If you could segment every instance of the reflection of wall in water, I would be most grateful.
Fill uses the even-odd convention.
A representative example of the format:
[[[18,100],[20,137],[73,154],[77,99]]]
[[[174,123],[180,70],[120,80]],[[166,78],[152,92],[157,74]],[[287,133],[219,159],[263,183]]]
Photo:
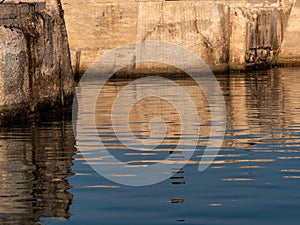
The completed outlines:
[[[31,207],[30,207],[32,203],[27,200],[31,200],[32,192],[32,183],[34,176],[32,172],[35,169],[31,161],[32,155],[32,151],[27,151],[27,149],[31,147],[29,141],[18,141],[10,140],[9,135],[7,137],[1,138],[0,143],[0,168],[1,172],[0,193],[1,198],[0,205],[0,214],[5,213],[15,213],[30,214],[32,211]]]
[[[41,217],[48,218],[67,218],[71,216],[68,211],[73,195],[66,191],[71,187],[65,179],[72,175],[71,171],[74,141],[71,126],[57,125],[50,127],[42,127],[34,126],[30,129],[13,129],[0,135],[0,169],[1,173],[0,192],[0,215],[5,214],[0,218],[0,222],[15,224],[32,224]]]
[[[294,90],[299,90],[300,86],[300,81],[295,79],[297,71],[278,69],[276,70],[246,74],[234,75],[229,76],[230,81],[228,86],[229,94],[226,98],[228,109],[228,113],[227,117],[231,125],[228,129],[236,130],[240,130],[240,132],[232,133],[233,136],[238,133],[238,135],[261,134],[267,129],[281,130],[300,122],[300,117],[299,112],[295,111],[299,106],[299,96],[294,95]],[[238,145],[239,142],[250,142],[254,140],[249,138],[240,140],[236,139],[226,140],[226,145]],[[282,132],[272,132],[272,138],[279,138],[287,136]],[[260,137],[255,140],[258,141]]]
[[[138,98],[137,93],[141,93],[145,94],[149,88],[153,90],[153,84],[149,83],[150,84],[138,85],[133,86],[132,92],[127,93],[126,97],[132,100],[133,98],[136,102],[130,113],[130,122],[134,122],[131,126],[132,131],[144,135],[149,135],[149,121],[154,117],[161,117],[166,122],[168,122],[168,137],[178,137],[181,133],[181,125],[179,111],[175,110],[175,107],[169,102],[158,97],[149,97],[139,101],[137,101]],[[103,88],[101,93],[98,98],[96,109],[96,120],[97,124],[111,124],[111,110],[118,93],[127,85],[129,84],[129,81],[125,81],[121,82],[108,82]],[[190,96],[195,105],[196,109],[198,110],[199,122],[202,124],[209,124],[210,120],[210,111],[206,110],[208,105],[205,97],[200,88],[190,79],[184,80],[173,80],[176,82],[185,90],[188,96]],[[167,88],[165,97],[172,95],[177,96],[178,92],[175,87],[160,87],[158,83],[158,88]],[[209,125],[201,128],[199,135],[205,137],[209,135],[210,129]],[[184,109],[186,103],[182,97],[178,96],[178,102]]]
[[[245,74],[234,74],[217,77],[225,97],[227,108],[228,129],[237,132],[231,132],[228,136],[244,135],[242,139],[235,138],[223,140],[226,146],[238,146],[240,143],[250,143],[259,141],[262,138],[247,138],[247,135],[263,134],[264,129],[282,129],[300,122],[299,112],[291,111],[291,109],[296,109],[299,102],[299,97],[294,95],[294,90],[300,89],[300,83],[295,79],[297,71],[276,69],[276,70]],[[170,121],[174,122],[170,128],[168,135],[177,137],[180,130],[180,124],[178,121],[178,114],[170,104],[163,105],[159,104],[146,105],[150,102],[145,100],[138,103],[131,112],[130,119],[133,121],[145,122],[155,114],[159,114],[166,117]],[[111,124],[110,111],[114,100],[121,89],[128,84],[128,80],[121,82],[111,82],[105,86],[103,91],[99,97],[97,111],[97,123],[102,124]],[[210,120],[210,115],[208,108],[207,101],[197,86],[189,80],[174,80],[182,86],[195,103],[201,124],[209,124]],[[136,123],[131,126],[132,130],[141,131],[148,131],[143,134],[149,134],[149,123]],[[147,87],[142,87],[136,86],[127,97],[136,99],[136,91],[146,91]],[[210,130],[210,126],[202,126],[200,132],[200,137],[205,137],[209,135]],[[280,137],[285,134],[273,132],[272,137]],[[241,145],[245,148],[245,144]]]
[[[280,112],[283,116],[282,123],[286,124],[286,127],[293,126],[300,123],[299,107],[300,101],[300,96],[294,92],[300,90],[300,88],[299,71],[295,70],[291,69],[279,69],[274,71],[274,77],[279,77],[277,78],[278,82],[278,95],[280,98],[278,96],[279,103],[281,105],[280,110]]]
[[[225,99],[227,107],[227,118],[228,122],[227,129],[229,130],[240,131],[239,134],[249,134],[249,129],[248,112],[246,108],[247,102],[245,92],[246,94],[246,82],[244,76],[230,76],[230,74],[227,78],[227,82],[222,84],[223,91],[225,95]],[[238,140],[234,138],[230,139],[225,139],[224,142],[226,146],[233,146],[237,145]],[[231,132],[233,133],[227,134],[227,136],[236,136],[235,132]]]

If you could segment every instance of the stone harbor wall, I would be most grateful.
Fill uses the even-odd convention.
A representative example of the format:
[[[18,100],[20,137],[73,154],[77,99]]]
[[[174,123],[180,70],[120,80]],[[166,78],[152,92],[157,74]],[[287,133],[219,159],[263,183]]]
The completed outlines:
[[[229,15],[231,28],[230,38],[229,65],[229,69],[244,69],[248,67],[260,65],[273,65],[277,64],[278,57],[280,53],[282,43],[285,29],[287,25],[290,12],[290,7],[247,7],[231,6]]]
[[[300,23],[289,21],[292,7],[296,4],[294,0],[225,0],[221,1],[183,0],[172,1],[160,0],[85,0],[81,1],[73,0],[62,0],[65,17],[69,38],[73,68],[76,73],[82,73],[99,57],[114,48],[127,44],[145,40],[159,40],[178,44],[191,50],[200,57],[214,71],[241,70],[252,66],[276,64],[281,52],[292,52],[292,47],[289,51],[287,44],[292,46],[296,41],[290,41],[292,37],[297,38],[293,35],[294,25],[298,28]],[[287,26],[291,37],[287,41],[284,40]],[[122,61],[123,54],[119,54],[114,62]],[[294,9],[290,18],[296,17],[298,11]],[[144,73],[151,67],[145,66]],[[144,70],[140,67],[136,67],[140,71]],[[170,71],[165,66],[165,72]],[[131,68],[127,73],[133,73]],[[295,60],[300,61],[298,55]],[[282,42],[285,43],[282,50]]]
[[[17,4],[10,2],[12,1],[5,0],[9,3],[4,4],[0,4],[0,24],[3,26],[7,25],[5,26],[16,25],[21,26],[28,15],[32,12],[37,11],[41,11],[46,9],[46,4],[39,2],[35,2],[27,4]]]
[[[0,118],[14,117],[18,115],[30,114],[48,108],[60,108],[71,103],[74,87],[74,79],[71,66],[76,73],[82,73],[99,57],[114,48],[139,41],[152,40],[158,40],[177,44],[191,50],[210,66],[213,72],[224,72],[230,70],[243,70],[257,65],[296,64],[300,62],[299,19],[300,0],[225,0],[221,1],[189,0],[85,0],[81,1],[73,0],[24,0],[20,3],[16,0],[5,0],[0,6]],[[172,73],[174,68],[167,65],[148,65],[147,63],[136,65],[134,60],[138,57],[132,55],[132,64],[121,73],[133,74],[142,73]],[[123,62],[127,54],[116,54],[113,62],[118,69],[118,62]]]
[[[300,0],[296,0],[294,6],[292,9],[288,23],[284,33],[284,36],[281,48],[281,51],[279,55],[278,63],[280,63],[284,65],[289,64],[293,65],[296,64],[300,65]]]
[[[0,118],[13,118],[18,115],[25,115],[46,109],[59,108],[67,105],[71,103],[74,90],[74,82],[70,59],[69,49],[64,20],[59,11],[46,7],[46,3],[32,2],[34,3],[8,3],[0,4]]]

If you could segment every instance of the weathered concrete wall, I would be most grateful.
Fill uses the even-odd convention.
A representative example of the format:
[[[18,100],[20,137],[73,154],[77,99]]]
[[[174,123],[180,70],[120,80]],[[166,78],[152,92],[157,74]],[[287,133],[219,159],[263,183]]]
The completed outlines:
[[[66,31],[64,22],[59,13],[54,10],[50,11],[45,9],[45,2],[43,8],[41,3],[39,8],[34,8],[34,4],[23,4],[4,4],[0,5],[0,10],[6,12],[6,14],[0,14],[0,118],[7,117],[13,117],[18,114],[28,114],[46,108],[51,108],[64,105],[71,101],[74,89],[74,82],[70,59],[70,56]],[[6,20],[8,11],[14,19]],[[20,13],[20,8],[23,13]]]
[[[230,69],[243,69],[254,64],[276,63],[284,32],[290,12],[292,0],[269,0],[265,1],[255,0],[226,0],[222,1],[184,0],[175,1],[153,0],[129,0],[125,1],[117,0],[86,0],[82,1],[70,0],[62,0],[69,37],[73,67],[76,72],[83,72],[95,59],[111,49],[126,44],[144,40],[160,40],[175,43],[190,49],[198,55],[215,71]]]
[[[281,50],[278,61],[279,63],[288,64],[300,64],[300,0],[296,0],[290,16],[289,23],[288,21],[287,27],[284,33],[283,44],[282,42]]]
[[[144,40],[159,40],[172,42],[187,47],[203,58],[207,63],[215,66],[215,68],[223,68],[227,66],[228,50],[228,38],[229,26],[228,15],[229,9],[220,3],[196,1],[178,1],[174,2],[149,1],[145,2],[127,1],[108,3],[100,0],[91,2],[81,2],[69,0],[64,0],[63,5],[69,38],[69,40],[72,56],[72,60],[75,71],[84,70],[99,56],[111,49],[126,44]],[[208,47],[211,45],[215,46],[213,50]],[[123,60],[118,58],[116,61]]]
[[[243,7],[231,7],[230,14],[231,27],[230,44],[230,56],[229,63],[231,69],[242,69],[248,66],[263,64],[276,64],[282,41],[284,29],[286,26],[288,20],[289,8],[280,7],[278,8],[263,8],[257,7],[253,8]]]
[[[36,11],[46,10],[46,6],[44,3],[36,2],[29,4],[15,4],[10,2],[12,1],[9,1],[5,0],[9,3],[4,4],[0,4],[0,24],[8,26],[12,24],[16,24],[21,25],[29,13]]]
[[[0,99],[1,113],[4,113],[4,111],[16,110],[20,104],[24,104],[29,101],[29,92],[28,57],[27,42],[24,34],[18,29],[11,29],[0,26],[0,92]]]

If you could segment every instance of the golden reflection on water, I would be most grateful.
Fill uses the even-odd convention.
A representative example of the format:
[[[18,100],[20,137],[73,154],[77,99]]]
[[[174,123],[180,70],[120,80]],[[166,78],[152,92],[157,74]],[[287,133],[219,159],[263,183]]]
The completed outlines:
[[[221,75],[217,77],[224,94],[227,108],[227,128],[222,151],[212,164],[217,168],[221,169],[225,166],[231,164],[240,164],[240,169],[264,169],[268,163],[272,163],[278,160],[295,160],[300,159],[299,149],[293,148],[293,146],[299,146],[300,116],[299,94],[300,83],[297,70],[289,69],[277,69],[269,71],[247,74]],[[112,152],[121,151],[126,157],[125,161],[131,166],[146,166],[159,162],[176,165],[184,162],[180,153],[168,161],[156,157],[163,153],[172,153],[177,145],[180,138],[188,138],[188,135],[181,133],[181,125],[180,116],[172,104],[163,99],[156,97],[149,97],[136,102],[130,112],[129,119],[131,131],[138,138],[148,138],[150,134],[149,123],[153,117],[159,117],[163,119],[167,127],[166,135],[159,148],[153,149],[145,147],[144,151],[133,152],[120,142],[115,142],[114,130],[111,125],[111,109],[118,94],[131,80],[117,81],[113,80],[106,84],[99,95],[96,110],[96,122],[99,134],[107,149]],[[200,88],[190,79],[175,79],[174,81],[182,87],[192,99],[198,111],[200,124],[194,124],[199,127],[199,139],[195,158],[186,164],[197,165],[202,157],[203,149],[206,145],[210,134],[211,124],[210,112],[207,101]],[[132,99],[138,99],[137,93],[147,91],[147,86],[160,84],[135,85],[125,98]],[[105,159],[96,159],[90,158],[88,164],[106,164]],[[244,154],[236,154],[234,149],[245,149]],[[268,153],[269,157],[260,158],[258,153]],[[169,89],[169,95],[176,95],[176,90]],[[275,158],[273,153],[278,154]],[[126,139],[126,135],[122,138]]]
[[[210,204],[211,207],[221,207],[223,205],[221,204]]]
[[[224,178],[223,181],[253,181],[256,179],[250,178]]]
[[[217,77],[224,94],[227,110],[227,125],[226,134],[221,151],[212,164],[211,168],[221,170],[236,163],[238,173],[231,176],[225,175],[221,178],[222,182],[228,183],[245,182],[256,182],[258,173],[263,173],[264,169],[272,167],[272,164],[282,160],[299,160],[300,132],[300,82],[298,70],[288,69],[278,69],[269,71],[245,74],[221,75]],[[177,171],[175,166],[179,166],[186,162],[181,154],[184,150],[176,152],[176,156],[169,160],[164,159],[173,152],[180,138],[189,139],[188,134],[182,134],[180,116],[173,105],[165,100],[154,96],[137,101],[129,115],[130,128],[135,137],[143,139],[149,138],[151,134],[149,124],[152,118],[160,117],[166,124],[166,134],[159,147],[154,149],[147,146],[136,151],[119,142],[114,133],[111,116],[111,109],[118,94],[132,80],[118,81],[108,81],[99,95],[96,107],[96,123],[99,135],[106,147],[112,154],[117,153],[120,161],[126,162],[128,167],[147,167],[154,163],[160,163],[174,165],[174,171],[170,171],[170,175]],[[199,128],[199,139],[194,158],[187,162],[187,165],[193,165],[206,164],[205,160],[200,162],[203,157],[203,151],[207,143],[212,125],[210,111],[207,101],[200,88],[190,79],[175,79],[174,81],[181,86],[192,99],[197,109],[200,124],[193,124]],[[282,175],[283,179],[300,179],[300,161],[299,168],[282,168],[277,173]],[[147,92],[147,88],[152,85],[158,86],[161,84],[144,84],[142,85],[135,85],[127,95],[128,100],[138,99],[138,92]],[[169,179],[171,185],[188,185],[185,176],[185,169],[179,169],[179,171]],[[99,165],[113,164],[104,158],[87,158],[87,162],[82,164]],[[185,199],[175,197],[167,201],[173,204],[184,204]],[[222,207],[223,203],[211,203],[209,207]],[[176,95],[176,90],[169,89],[169,95]],[[113,176],[133,176],[130,174],[124,174],[120,173]],[[185,222],[185,218],[179,218],[176,222]],[[124,134],[120,137],[126,139],[128,135]],[[183,107],[185,103],[179,100]],[[99,188],[106,188],[100,185]]]
[[[92,186],[85,186],[85,188],[89,188],[102,189],[116,189],[121,187],[119,186],[115,186],[101,185],[96,185]]]
[[[263,73],[221,75],[217,78],[224,93],[227,109],[227,129],[222,149],[210,168],[214,170],[220,171],[220,182],[226,185],[261,182],[265,169],[271,169],[284,180],[292,182],[300,179],[300,79],[297,70],[289,69],[278,69]],[[71,169],[72,163],[74,138],[71,125],[58,124],[45,127],[33,126],[26,130],[19,128],[0,132],[0,224],[36,224],[38,218],[61,218],[66,219],[71,216],[69,209],[73,196],[67,191],[71,187],[66,178],[72,175]],[[137,151],[128,148],[117,140],[111,125],[111,109],[116,96],[129,81],[109,81],[100,94],[96,108],[96,122],[99,136],[113,156],[118,157],[131,168],[145,167],[158,162],[172,165],[173,169],[168,172],[171,176],[168,182],[172,187],[183,188],[189,185],[186,168],[178,168],[185,162],[182,153],[189,150],[174,150],[180,138],[188,139],[190,135],[181,133],[180,115],[171,104],[156,97],[147,98],[137,102],[129,115],[130,127],[134,135],[139,138],[144,139],[150,136],[149,122],[154,117],[161,117],[166,123],[166,137],[158,148],[152,149],[146,145],[142,150]],[[205,97],[199,88],[193,81],[186,79],[178,79],[174,81],[182,86],[194,102],[198,112],[200,124],[195,124],[199,129],[199,138],[194,157],[187,163],[187,167],[208,163],[203,160],[203,151],[209,137],[211,126],[210,111]],[[84,154],[86,158],[76,157],[74,162],[80,164],[95,164],[104,165],[113,163],[107,161],[107,157],[93,157],[93,150],[88,149],[88,144]],[[121,189],[123,186],[99,184],[81,187],[88,189]],[[184,196],[166,197],[165,201],[177,205],[183,205],[187,202]],[[127,95],[128,99],[136,99],[137,90],[146,90],[146,86],[137,86]],[[90,141],[89,146],[98,143],[89,136],[90,128],[88,124],[86,129],[79,132],[86,133],[86,141]],[[209,207],[216,208],[224,206],[223,202],[213,201],[208,202]],[[231,166],[236,169],[233,174],[223,174],[224,169]],[[111,175],[117,177],[130,177],[134,175],[120,172]],[[82,172],[74,174],[78,177],[89,177],[93,174]],[[175,151],[173,159],[163,160]],[[178,217],[177,222],[185,222],[186,218]],[[276,163],[283,167],[271,167]],[[175,96],[176,91],[168,93]],[[122,138],[129,138],[124,133]],[[83,116],[80,110],[78,116]]]
[[[300,179],[300,176],[284,176],[284,178],[289,179]]]
[[[281,170],[281,172],[288,173],[300,173],[300,170],[295,170],[289,169],[291,170]]]
[[[7,128],[0,132],[0,216],[0,224],[36,224],[38,218],[49,218],[66,219],[70,217],[69,208],[73,195],[67,191],[71,186],[65,179],[72,175],[71,169],[74,150],[74,138],[71,126],[67,127],[63,124],[58,124],[45,128],[46,127],[33,126],[29,129],[17,128]],[[50,133],[47,129],[51,129]]]

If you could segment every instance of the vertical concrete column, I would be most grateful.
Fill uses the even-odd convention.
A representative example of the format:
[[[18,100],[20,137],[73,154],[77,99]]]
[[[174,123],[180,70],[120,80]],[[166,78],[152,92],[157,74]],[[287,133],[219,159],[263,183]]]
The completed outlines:
[[[290,63],[292,64],[300,61],[300,16],[299,18],[300,12],[300,0],[295,0],[292,9],[288,22],[288,25],[284,33],[283,40],[281,48],[281,53],[280,51],[278,62],[281,63]]]
[[[241,70],[245,69],[246,65],[245,54],[247,46],[247,27],[246,18],[245,18],[241,8],[237,7],[231,7],[230,10],[230,39],[229,60],[229,65],[230,69],[238,70],[241,69]]]
[[[26,105],[26,102],[28,102],[29,94],[28,89],[29,91],[28,62],[26,44],[26,40],[24,34],[17,29],[11,29],[0,26],[0,117],[4,109],[11,112],[13,114],[17,105]]]

